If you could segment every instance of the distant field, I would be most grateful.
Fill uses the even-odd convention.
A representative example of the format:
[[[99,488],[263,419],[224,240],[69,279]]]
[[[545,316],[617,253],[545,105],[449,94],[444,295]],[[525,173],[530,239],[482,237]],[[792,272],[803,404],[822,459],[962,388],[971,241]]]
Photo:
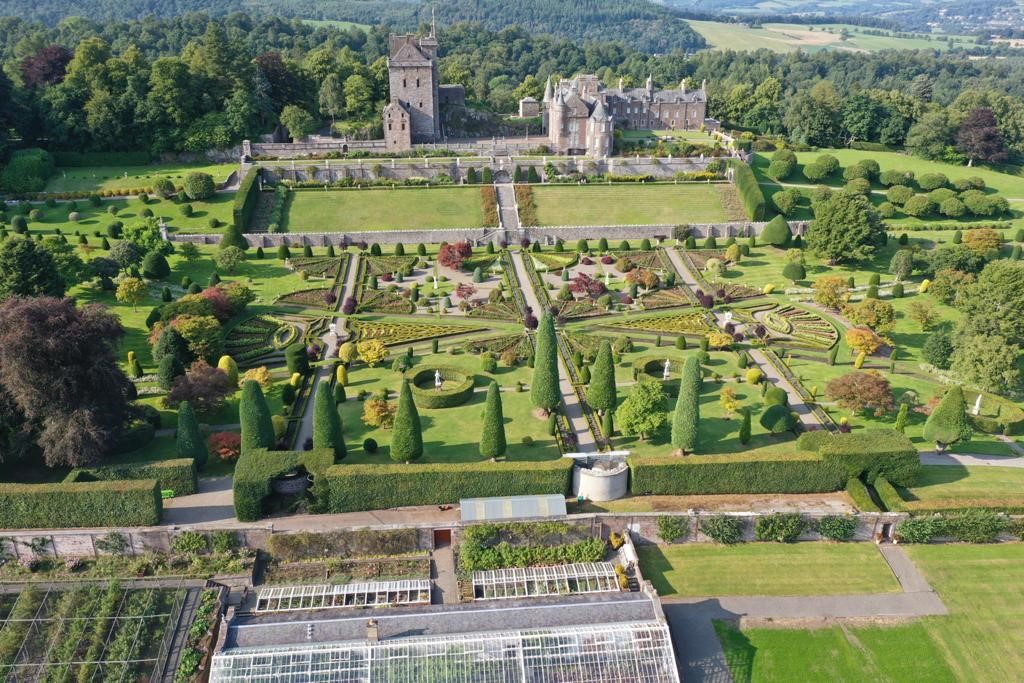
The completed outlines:
[[[624,184],[596,185],[534,186],[533,192],[537,207],[538,222],[542,225],[609,225],[698,223],[723,221],[728,219],[719,191],[734,191],[730,185],[720,190],[718,186],[706,184],[670,184],[644,185]],[[732,216],[736,221],[745,218]]]
[[[296,191],[290,203],[285,228],[290,232],[348,231],[435,228],[474,228],[483,226],[483,210],[479,187],[467,188],[391,189],[315,191]]]
[[[189,172],[203,172],[212,175],[217,184],[224,182],[232,172],[238,169],[238,164],[160,164],[158,165],[111,167],[87,167],[59,168],[50,180],[45,188],[47,192],[61,192],[130,189],[151,186],[158,178],[167,177],[180,186]]]
[[[706,39],[713,49],[754,50],[764,48],[778,52],[792,52],[797,50],[814,51],[830,49],[854,51],[878,51],[888,49],[948,49],[949,45],[945,40],[946,36],[934,36],[930,39],[917,33],[912,37],[881,36],[865,34],[862,27],[839,24],[814,26],[798,24],[764,24],[762,28],[753,28],[738,24],[708,21],[689,20],[689,24]],[[951,36],[955,45],[967,46],[974,43],[974,38],[965,36]],[[848,37],[843,39],[842,32],[845,28]]]
[[[302,22],[317,27],[328,27],[346,30],[353,29],[351,28],[370,29],[369,25],[345,21],[328,20],[302,19]]]

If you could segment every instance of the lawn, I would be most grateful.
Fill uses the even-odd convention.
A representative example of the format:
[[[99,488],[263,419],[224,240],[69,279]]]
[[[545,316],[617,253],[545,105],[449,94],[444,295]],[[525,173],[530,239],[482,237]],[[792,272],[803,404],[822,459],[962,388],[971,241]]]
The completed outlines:
[[[178,202],[172,199],[165,200],[152,196],[144,206],[140,199],[104,199],[99,207],[93,207],[87,200],[75,200],[75,211],[80,215],[77,221],[69,220],[70,209],[67,202],[60,201],[53,209],[42,205],[33,206],[42,212],[41,220],[28,222],[29,232],[49,234],[59,230],[67,236],[77,231],[87,236],[93,246],[99,246],[99,239],[95,235],[97,231],[102,235],[107,235],[107,226],[116,220],[126,225],[137,224],[145,219],[140,213],[148,208],[159,221],[162,217],[170,232],[191,233],[222,233],[225,225],[233,220],[232,211],[235,193],[217,193],[207,201]],[[186,203],[194,207],[191,216],[185,217],[182,213],[182,208]],[[210,228],[210,219],[217,219],[218,227]],[[108,212],[111,205],[117,208],[116,216]]]
[[[993,508],[1019,511],[1024,509],[1024,469],[1007,467],[977,466],[968,467],[958,466],[933,465],[924,467],[916,485],[900,491],[909,511],[957,508]]]
[[[539,224],[547,226],[568,225],[613,225],[703,223],[730,220],[744,220],[744,216],[728,216],[718,192],[734,192],[732,185],[690,184],[677,185],[669,184],[620,184],[579,186],[575,185],[533,186]]]
[[[158,178],[167,177],[177,186],[182,184],[186,176],[192,172],[201,172],[210,174],[218,184],[224,182],[232,172],[238,170],[238,164],[158,164],[143,166],[103,167],[73,167],[59,168],[46,185],[45,191],[54,193],[82,191],[137,189],[152,186]]]
[[[749,543],[728,546],[706,543],[692,543],[669,546],[639,546],[638,551],[642,572],[662,596],[699,597],[749,595],[807,595],[897,592],[901,587],[889,567],[874,545],[866,543],[835,544],[827,543],[799,543],[795,544]]]
[[[766,23],[760,28],[734,23],[688,20],[689,24],[706,39],[712,49],[739,49],[748,50],[767,49],[777,52],[794,52],[798,50],[810,52],[828,49],[851,51],[876,51],[888,49],[920,49],[941,50],[949,47],[944,38],[936,36],[929,40],[923,35],[916,34],[906,37],[898,37],[891,35],[878,36],[863,34],[863,28],[852,25],[818,25]],[[962,36],[953,36],[960,46],[975,42],[973,38]],[[847,34],[846,38],[840,33],[845,30]]]
[[[920,682],[924,681],[976,681],[981,683],[1019,680],[1024,663],[1024,544],[1011,543],[995,545],[947,545],[907,546],[908,553],[949,608],[950,616],[925,618],[913,623],[889,627],[846,626],[817,630],[791,629],[748,629],[741,632],[723,624],[715,624],[735,681],[780,682],[803,680]]]
[[[480,187],[463,188],[444,187],[438,188],[362,189],[320,191],[304,190],[295,192],[290,202],[285,224],[287,232],[322,232],[443,228],[477,228],[483,226],[484,221]]]

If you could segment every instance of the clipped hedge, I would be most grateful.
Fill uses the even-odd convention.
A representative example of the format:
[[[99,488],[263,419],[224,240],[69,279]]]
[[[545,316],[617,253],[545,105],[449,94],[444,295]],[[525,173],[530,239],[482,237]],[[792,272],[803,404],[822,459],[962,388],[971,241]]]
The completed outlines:
[[[888,512],[901,512],[906,510],[903,500],[894,486],[884,477],[878,477],[873,484],[880,500]]]
[[[258,202],[259,190],[258,180],[261,170],[257,168],[251,171],[241,182],[235,197],[233,207],[233,224],[242,233],[246,232],[253,212]]]
[[[760,185],[753,171],[748,164],[739,159],[733,158],[729,163],[734,172],[733,179],[749,219],[753,221],[762,221],[767,219],[767,203]]]
[[[150,526],[159,523],[162,507],[159,485],[155,478],[146,480],[83,482],[48,484],[0,484],[0,527],[5,529]]]
[[[434,409],[454,407],[466,403],[473,395],[475,380],[474,375],[453,367],[434,367],[406,373],[406,377],[410,380],[410,389],[417,407],[422,408]],[[434,388],[434,372],[439,371],[444,382],[443,388],[439,391]],[[420,387],[421,382],[426,386]]]
[[[197,493],[197,474],[194,460],[190,458],[179,458],[166,460],[135,463],[129,464],[79,468],[72,470],[65,479],[65,483],[78,482],[156,479],[161,489],[172,489],[177,496]]]
[[[846,491],[857,508],[863,512],[881,512],[881,508],[875,503],[863,482],[857,477],[851,477],[847,482],[846,487]]]
[[[562,459],[539,462],[483,462],[448,464],[338,465],[328,468],[326,475],[330,492],[328,510],[335,513],[389,508],[402,506],[450,504],[458,502],[461,498],[551,494],[568,494],[573,463],[570,459]]]
[[[804,433],[795,443],[793,456],[753,459],[746,455],[701,456],[692,458],[658,457],[630,458],[631,490],[634,495],[672,495],[746,493],[810,493],[842,490],[851,478],[864,475],[869,482],[881,475],[901,485],[909,485],[918,477],[920,466],[917,451],[907,437],[892,430],[864,430],[856,433],[831,435],[823,431]]]
[[[303,466],[314,478],[314,493],[321,502],[326,501],[328,488],[324,474],[334,461],[334,453],[328,449],[311,450],[302,452],[294,451],[272,451],[260,448],[245,449],[236,464],[233,479],[233,493],[235,512],[239,521],[256,521],[263,516],[264,502],[271,494],[271,479],[287,473]]]

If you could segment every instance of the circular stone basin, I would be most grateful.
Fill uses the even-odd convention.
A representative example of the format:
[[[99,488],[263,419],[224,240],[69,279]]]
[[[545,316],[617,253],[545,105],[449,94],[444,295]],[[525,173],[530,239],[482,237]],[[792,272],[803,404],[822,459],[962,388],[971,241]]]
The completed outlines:
[[[303,493],[309,488],[311,484],[309,476],[303,472],[296,471],[275,478],[271,480],[271,488],[274,493],[281,495],[295,495]]]

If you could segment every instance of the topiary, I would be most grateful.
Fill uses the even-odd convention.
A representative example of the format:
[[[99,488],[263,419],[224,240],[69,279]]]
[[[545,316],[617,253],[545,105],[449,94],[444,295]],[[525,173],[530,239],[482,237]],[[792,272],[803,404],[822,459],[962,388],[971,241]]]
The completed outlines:
[[[192,200],[204,200],[212,197],[216,189],[214,181],[210,174],[198,172],[193,172],[188,174],[185,179],[183,185],[183,191],[186,197]]]
[[[760,235],[760,240],[765,243],[773,246],[780,247],[788,245],[792,238],[792,233],[789,225],[783,216],[779,215],[774,218],[766,224]]]
[[[802,264],[794,262],[789,263],[783,268],[782,275],[793,282],[804,280],[806,277],[806,269]]]
[[[770,405],[762,412],[759,422],[764,429],[775,435],[792,430],[795,426],[795,419],[788,406],[776,404]]]
[[[788,394],[782,388],[774,386],[770,386],[766,391],[764,395],[764,403],[767,405],[777,405],[788,406]]]
[[[253,380],[248,380],[243,383],[239,407],[239,417],[241,425],[241,443],[243,454],[247,449],[256,448],[273,448],[276,441],[270,412],[263,393],[259,383]]]
[[[925,440],[934,442],[938,450],[943,451],[948,445],[961,441],[967,441],[971,438],[973,431],[966,412],[966,406],[962,389],[958,386],[952,386],[946,392],[937,406],[928,417],[923,430],[923,436]]]

